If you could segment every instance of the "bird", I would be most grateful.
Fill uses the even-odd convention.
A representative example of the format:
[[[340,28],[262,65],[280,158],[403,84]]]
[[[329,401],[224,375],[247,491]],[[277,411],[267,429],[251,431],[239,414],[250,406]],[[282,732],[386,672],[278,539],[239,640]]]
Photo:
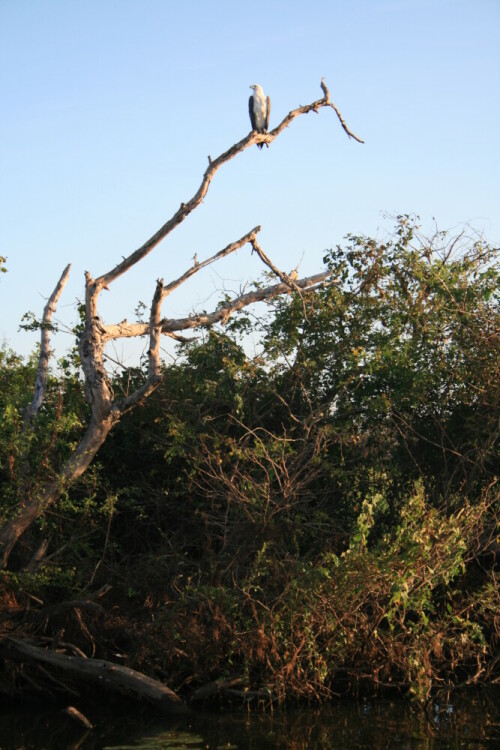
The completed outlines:
[[[253,94],[249,99],[249,112],[252,128],[255,132],[262,133],[267,132],[269,121],[271,105],[269,96],[266,97],[261,86],[257,84],[254,84],[249,87],[253,90]],[[262,150],[264,143],[260,143],[256,145]]]

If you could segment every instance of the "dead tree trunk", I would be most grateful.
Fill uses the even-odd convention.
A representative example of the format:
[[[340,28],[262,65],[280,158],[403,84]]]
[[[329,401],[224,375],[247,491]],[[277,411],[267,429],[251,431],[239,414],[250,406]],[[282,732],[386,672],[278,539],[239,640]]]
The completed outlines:
[[[57,500],[61,493],[84,473],[111,430],[121,416],[150,395],[161,381],[160,342],[161,334],[182,340],[179,331],[210,327],[218,323],[225,323],[231,315],[247,306],[285,293],[311,291],[327,283],[333,283],[327,271],[301,280],[290,277],[274,265],[257,242],[258,226],[204,261],[194,263],[177,279],[165,285],[162,278],[157,282],[151,305],[149,322],[105,324],[98,314],[98,302],[101,291],[109,288],[114,281],[142,260],[201,204],[218,169],[246,149],[258,143],[272,143],[296,117],[324,107],[333,109],[348,137],[363,142],[349,130],[336,106],[331,102],[327,87],[322,80],[323,98],[290,111],[276,128],[268,133],[261,134],[253,131],[214,160],[210,158],[199,189],[187,203],[183,203],[170,219],[145,243],[108,272],[95,279],[87,271],[85,295],[85,327],[81,336],[79,349],[82,368],[85,376],[87,397],[92,409],[91,420],[79,444],[64,465],[58,469],[56,478],[30,495],[24,493],[15,512],[0,529],[0,558],[3,568],[7,565],[11,553],[19,538],[35,519]],[[279,283],[237,296],[214,311],[175,320],[161,317],[161,306],[165,298],[202,269],[238,250],[247,245],[279,279]],[[110,378],[104,364],[104,349],[109,342],[116,339],[149,336],[149,361],[148,374],[142,386],[122,400],[115,398]],[[48,325],[42,325],[42,338],[39,372],[46,377],[48,358]],[[30,429],[36,429],[35,419],[45,388],[38,388],[37,392],[32,406],[28,408],[25,417],[30,423]],[[60,290],[61,280],[46,308],[52,314]],[[67,279],[68,267],[61,278]]]

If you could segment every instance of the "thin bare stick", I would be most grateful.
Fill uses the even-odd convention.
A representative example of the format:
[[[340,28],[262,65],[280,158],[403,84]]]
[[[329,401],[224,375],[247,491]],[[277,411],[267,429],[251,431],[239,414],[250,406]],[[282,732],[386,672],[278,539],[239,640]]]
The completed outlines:
[[[277,268],[267,256],[254,237],[251,241],[253,249],[259,256],[265,265],[267,265],[282,281],[285,284],[289,287],[294,289],[300,293],[301,291],[296,282],[289,275]]]
[[[160,358],[161,328],[161,307],[163,300],[166,295],[163,279],[158,279],[151,307],[150,320],[148,326],[149,330],[150,342],[148,353],[149,362],[147,379],[145,383],[128,396],[122,399],[115,401],[112,408],[112,412],[122,414],[129,410],[135,405],[149,396],[157,387],[162,380]]]
[[[165,320],[162,324],[162,332],[175,331],[211,326],[218,322],[225,323],[233,313],[253,303],[265,301],[286,293],[290,290],[290,284],[282,283],[240,295],[211,313],[198,314],[187,318],[174,320]],[[295,282],[300,291],[310,291],[332,276],[330,270]]]
[[[349,137],[355,140],[360,143],[364,144],[364,141],[354,134],[347,126],[340,112],[337,107],[330,99],[330,93],[328,88],[326,85],[323,77],[320,84],[322,91],[323,89],[325,104],[329,105],[335,112],[344,130]]]
[[[256,234],[261,231],[261,225],[255,227],[240,239],[228,245],[206,260],[200,262],[196,261],[190,269],[177,279],[164,286],[165,295],[170,294],[197,272],[207,266],[236,251],[249,242],[253,242]]]
[[[252,242],[253,249],[259,256],[264,263],[285,283],[292,289],[294,289],[300,296],[302,303],[305,319],[308,320],[306,305],[299,286],[297,286],[295,278],[278,269],[266,255],[255,239],[253,239]],[[296,277],[296,270],[293,275]]]
[[[323,78],[321,88],[326,94],[323,98],[315,101],[310,104],[299,107],[289,112],[288,114],[276,128],[266,134],[261,134],[256,140],[257,143],[261,142],[270,143],[297,117],[312,111],[317,113],[320,108],[325,107],[331,107],[335,112],[344,130],[349,137],[355,140],[359,143],[364,143],[364,141],[353,133],[347,126],[337,106],[330,100],[330,96]]]

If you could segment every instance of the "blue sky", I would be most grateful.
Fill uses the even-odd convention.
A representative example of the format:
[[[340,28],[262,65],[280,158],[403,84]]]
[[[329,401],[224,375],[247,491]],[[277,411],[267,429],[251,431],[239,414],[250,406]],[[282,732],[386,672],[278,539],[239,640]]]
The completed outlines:
[[[287,271],[300,262],[300,275],[319,271],[324,250],[341,242],[347,232],[380,235],[393,225],[385,214],[417,213],[424,229],[457,227],[468,221],[493,244],[500,242],[500,95],[500,1],[494,0],[313,0],[306,3],[272,0],[251,3],[154,0],[0,0],[0,255],[7,256],[8,273],[0,278],[0,339],[22,354],[30,351],[38,337],[17,330],[23,311],[39,313],[66,263],[72,262],[72,273],[59,305],[57,318],[70,325],[75,319],[75,301],[83,298],[83,272],[88,270],[95,276],[107,271],[151,236],[199,186],[209,153],[213,158],[250,132],[247,105],[251,83],[260,83],[272,101],[271,126],[275,126],[290,109],[320,97],[320,79],[324,75],[334,100],[351,129],[366,141],[363,146],[347,138],[331,110],[300,118],[268,149],[250,148],[218,173],[202,206],[137,269],[115,283],[103,300],[101,313],[106,323],[133,318],[138,301],[150,301],[156,278],[174,279],[188,267],[195,252],[203,259],[261,223],[260,241],[266,253]],[[167,301],[163,314],[177,317],[199,307],[212,309],[224,289],[235,290],[261,272],[256,259],[241,249],[235,257],[209,270]],[[60,354],[72,339],[66,333],[53,342]],[[117,347],[116,357],[133,356]]]

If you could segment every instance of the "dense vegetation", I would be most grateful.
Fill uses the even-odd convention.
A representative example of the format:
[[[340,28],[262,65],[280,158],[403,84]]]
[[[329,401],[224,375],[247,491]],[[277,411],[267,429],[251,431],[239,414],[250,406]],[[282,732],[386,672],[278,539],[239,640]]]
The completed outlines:
[[[243,314],[201,338],[180,345],[176,363],[165,368],[162,386],[116,426],[89,470],[22,538],[1,578],[1,633],[42,639],[60,636],[89,655],[119,659],[187,693],[216,680],[241,696],[320,699],[357,690],[401,689],[425,701],[433,688],[470,682],[491,682],[499,679],[498,478],[500,300],[498,251],[483,242],[437,233],[431,240],[420,237],[414,221],[403,215],[385,241],[353,236],[324,256],[333,282],[320,290],[280,298],[258,324]],[[51,375],[46,400],[34,431],[23,430],[22,414],[31,397],[36,366],[5,350],[0,353],[0,510],[5,519],[21,497],[35,493],[37,483],[56,474],[89,416],[76,356],[71,352]],[[97,609],[56,608],[59,603],[78,598],[106,584],[113,585]],[[118,371],[112,387],[127,393],[145,378],[142,368]],[[262,340],[259,356],[248,356],[244,337],[257,327]],[[5,682],[24,684],[22,675],[7,665]]]

